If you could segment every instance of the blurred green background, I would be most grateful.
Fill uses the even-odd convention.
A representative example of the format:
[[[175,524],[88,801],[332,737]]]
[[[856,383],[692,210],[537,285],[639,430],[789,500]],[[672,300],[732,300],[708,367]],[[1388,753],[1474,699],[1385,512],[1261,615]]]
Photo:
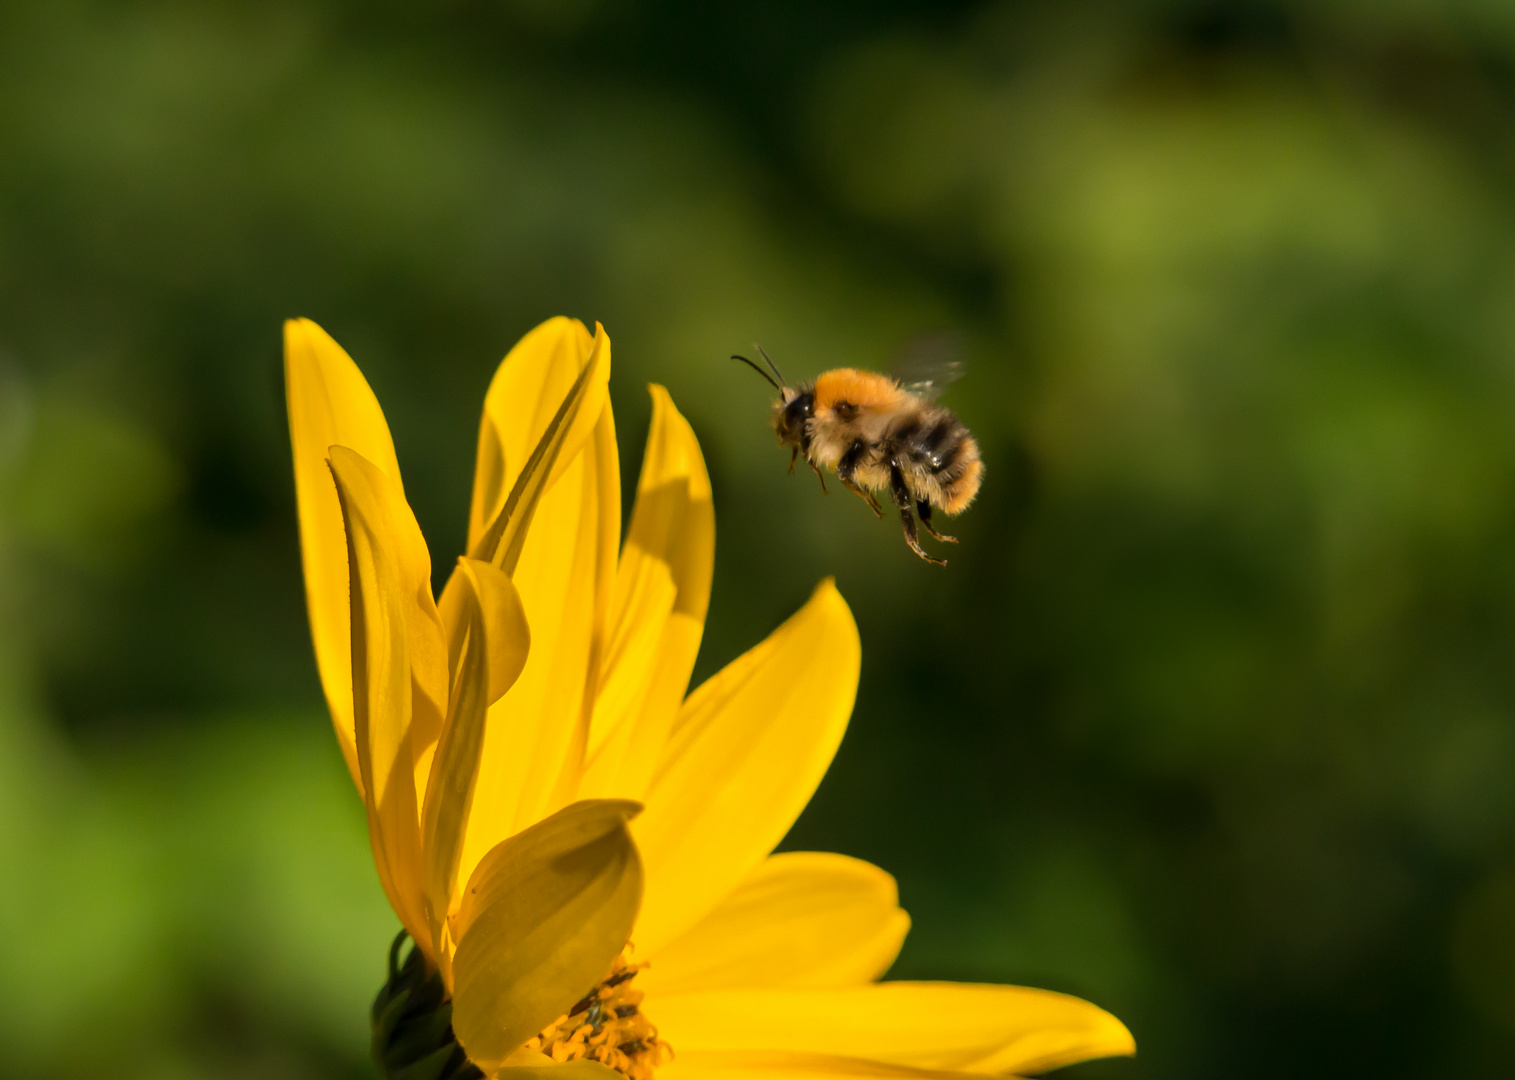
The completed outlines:
[[[1033,983],[1086,995],[1130,1022],[1142,1056],[1068,1070],[1069,1078],[1511,1076],[1515,1060],[1515,6],[1495,0],[884,2],[545,0],[242,4],[8,0],[0,6],[0,1073],[20,1077],[365,1077],[367,1010],[395,924],[374,881],[361,815],[324,716],[305,621],[280,377],[280,320],[312,316],[353,352],[389,413],[411,497],[440,565],[462,546],[478,409],[495,363],[526,329],[557,312],[604,322],[615,343],[614,393],[630,482],[649,414],[642,383],[665,382],[701,436],[716,488],[719,557],[701,676],[761,638],[829,572],[855,607],[864,641],[863,682],[849,738],[789,844],[869,857],[897,874],[916,925],[895,974]],[[765,428],[769,389],[726,356],[759,339],[793,378],[845,363],[879,367],[911,335],[944,327],[964,341],[970,372],[946,397],[982,439],[989,477],[945,572],[914,560],[891,523],[795,474]]]

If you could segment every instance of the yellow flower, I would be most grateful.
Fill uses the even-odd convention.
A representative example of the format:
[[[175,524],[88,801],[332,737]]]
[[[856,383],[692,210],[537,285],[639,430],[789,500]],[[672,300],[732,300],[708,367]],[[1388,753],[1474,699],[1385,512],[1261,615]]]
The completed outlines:
[[[524,829],[502,836],[460,873],[466,827],[476,798],[488,710],[519,683],[531,648],[523,601],[507,573],[489,562],[462,558],[439,605],[432,597],[429,554],[403,493],[383,417],[355,366],[310,323],[287,326],[287,377],[307,582],[318,659],[342,746],[367,810],[371,843],[381,884],[417,950],[403,971],[395,970],[375,1009],[376,1051],[387,1071],[428,1062],[427,1076],[465,1076],[471,1071],[445,1028],[450,1016],[475,1063],[498,1071],[531,1070],[540,1053],[519,1050],[606,973],[625,946],[642,895],[642,868],[626,824],[642,808],[629,800],[585,800],[559,807]],[[416,1010],[433,981],[439,983],[438,1001]],[[578,1074],[606,1071],[587,1060],[574,1068]],[[451,1010],[434,1022],[445,998]]]
[[[587,804],[602,819],[646,806],[630,824],[646,882],[629,952],[609,959],[520,1050],[520,1024],[490,1013],[495,1001],[456,979],[453,1026],[469,1057],[491,1073],[506,1064],[600,1061],[637,1080],[1005,1075],[1134,1051],[1130,1035],[1115,1017],[1077,998],[1021,987],[876,981],[892,962],[909,927],[890,876],[865,862],[827,853],[771,854],[814,792],[838,746],[853,707],[861,652],[851,613],[830,581],[768,638],[685,697],[708,606],[715,538],[710,486],[697,440],[662,388],[653,386],[653,419],[630,528],[620,549],[619,465],[608,397],[609,341],[576,322],[555,318],[527,335],[503,362],[486,396],[469,526],[468,553],[437,604],[445,650],[431,627],[428,557],[403,499],[392,445],[379,405],[346,353],[311,322],[287,326],[287,366],[308,598],[318,661],[339,738],[360,789],[366,791],[361,716],[354,717],[353,670],[362,589],[351,590],[341,508],[325,460],[341,488],[348,467],[331,445],[347,446],[389,485],[388,544],[406,570],[392,587],[390,623],[433,643],[409,649],[411,670],[456,670],[480,626],[488,642],[491,703],[480,731],[476,790],[446,833],[458,855],[424,860],[454,866],[455,880],[472,881],[509,845]],[[426,811],[447,746],[445,674],[414,674],[409,750]],[[446,975],[451,938],[462,939],[454,965],[471,952],[464,907],[439,910],[424,884],[400,889],[393,871],[385,887],[408,930],[431,935],[432,959]],[[531,629],[529,653],[496,659],[497,624],[506,624],[507,594]],[[397,818],[432,828],[432,815],[407,804]],[[507,690],[492,670],[520,665]],[[457,615],[467,596],[484,617]]]

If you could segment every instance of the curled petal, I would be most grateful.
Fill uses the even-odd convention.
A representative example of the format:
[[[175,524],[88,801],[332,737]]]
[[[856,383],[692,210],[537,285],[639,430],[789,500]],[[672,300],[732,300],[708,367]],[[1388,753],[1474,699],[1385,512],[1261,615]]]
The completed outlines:
[[[347,353],[313,321],[296,318],[285,323],[285,374],[307,607],[319,672],[340,745],[355,780],[362,786],[356,757],[352,697],[347,543],[338,499],[327,464],[329,446],[349,446],[399,484],[400,474],[389,430],[373,391]]]
[[[513,573],[539,498],[570,467],[589,439],[607,403],[611,344],[599,325],[592,340],[579,322],[558,317],[543,324],[527,335],[504,359],[487,393],[481,431],[470,520],[469,553]]]
[[[458,656],[454,659],[449,713],[437,747],[424,802],[423,823],[428,913],[445,980],[449,974],[442,930],[452,904],[469,811],[473,801],[484,744],[486,714],[489,704],[507,690],[523,668],[529,649],[529,633],[519,596],[509,578],[489,563],[461,559],[454,602],[460,606],[456,618],[463,631],[458,636]]]
[[[448,627],[448,668],[451,680],[455,683],[469,628],[466,619],[476,614],[492,632],[487,654],[478,654],[488,666],[488,704],[493,704],[511,688],[520,675],[529,654],[530,637],[523,604],[513,583],[499,569],[479,560],[461,557],[438,605],[444,626]]]
[[[424,911],[419,823],[412,742],[413,700],[411,611],[416,595],[402,550],[420,534],[407,538],[405,524],[415,527],[396,485],[380,469],[349,448],[331,447],[330,466],[340,501],[347,541],[351,595],[352,700],[356,749],[375,860],[389,900],[408,931],[426,953],[435,960],[435,947]]]
[[[493,848],[474,871],[453,921],[453,935],[459,943],[454,960],[453,1030],[469,1058],[488,1072],[498,1068],[525,1042],[591,990],[607,973],[627,942],[641,896],[642,867],[625,823],[639,805],[626,801],[588,800],[573,804]]]

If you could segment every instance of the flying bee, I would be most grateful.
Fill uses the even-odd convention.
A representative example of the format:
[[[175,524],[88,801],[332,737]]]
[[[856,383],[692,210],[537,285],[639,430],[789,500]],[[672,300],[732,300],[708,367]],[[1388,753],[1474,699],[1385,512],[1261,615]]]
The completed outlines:
[[[780,445],[792,447],[790,473],[801,454],[826,488],[823,469],[833,470],[843,486],[864,500],[880,518],[883,513],[873,492],[888,490],[901,519],[905,542],[922,560],[942,566],[946,561],[929,555],[919,544],[916,521],[936,540],[956,544],[956,538],[938,533],[932,522],[933,508],[954,516],[968,507],[979,490],[984,469],[976,439],[951,411],[933,400],[941,379],[904,384],[892,376],[851,368],[833,369],[797,386],[789,386],[767,353],[757,348],[773,376],[747,357],[733,355],[763,376],[781,395],[773,407],[772,420]]]

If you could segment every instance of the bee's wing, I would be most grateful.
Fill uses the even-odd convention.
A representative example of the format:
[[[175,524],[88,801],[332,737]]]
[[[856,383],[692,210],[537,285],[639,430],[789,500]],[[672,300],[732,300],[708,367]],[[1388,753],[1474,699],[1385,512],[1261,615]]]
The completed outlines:
[[[934,399],[951,383],[964,375],[963,349],[961,339],[953,332],[944,330],[921,333],[905,341],[897,350],[889,372],[906,391],[928,399]]]

